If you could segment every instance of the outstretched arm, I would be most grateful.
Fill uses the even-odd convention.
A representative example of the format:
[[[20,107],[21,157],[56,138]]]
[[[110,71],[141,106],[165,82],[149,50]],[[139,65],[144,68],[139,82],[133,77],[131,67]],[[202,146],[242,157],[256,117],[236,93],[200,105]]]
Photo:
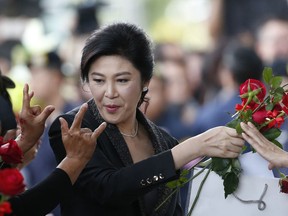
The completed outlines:
[[[236,158],[240,153],[244,144],[244,141],[240,134],[239,136],[235,129],[230,128],[221,126],[220,127],[216,127],[209,130],[194,137],[189,138],[176,146],[171,150],[173,156],[176,169],[179,169],[189,162],[199,157],[207,156],[211,157],[232,158]]]

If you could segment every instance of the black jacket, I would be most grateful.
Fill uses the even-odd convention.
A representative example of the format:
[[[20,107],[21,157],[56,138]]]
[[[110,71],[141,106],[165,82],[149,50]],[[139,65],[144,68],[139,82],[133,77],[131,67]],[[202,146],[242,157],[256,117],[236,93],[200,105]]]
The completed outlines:
[[[73,192],[69,195],[69,199],[61,203],[62,212],[64,216],[77,216],[81,215],[86,216],[104,216],[124,215],[122,216],[153,215],[174,216],[182,215],[182,210],[180,206],[179,193],[174,195],[156,212],[154,209],[173,191],[164,184],[179,177],[179,172],[175,170],[173,158],[170,149],[179,143],[164,131],[151,122],[138,110],[137,113],[137,120],[147,129],[156,154],[150,158],[134,164],[124,139],[116,126],[112,124],[108,124],[105,130],[100,136],[97,141],[98,144],[91,160],[83,171],[75,184]],[[57,161],[59,162],[65,157],[65,150],[62,143],[61,136],[60,123],[57,118],[51,126],[49,132],[51,146],[55,154]],[[85,115],[82,123],[82,127],[87,127],[93,130],[101,124],[104,120],[100,115],[93,100],[88,101],[88,109]],[[79,107],[62,116],[71,124]]]

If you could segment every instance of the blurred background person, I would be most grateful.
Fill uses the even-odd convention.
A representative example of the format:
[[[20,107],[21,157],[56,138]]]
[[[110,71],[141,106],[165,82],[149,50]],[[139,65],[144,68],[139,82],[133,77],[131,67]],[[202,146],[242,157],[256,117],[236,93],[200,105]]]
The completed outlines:
[[[272,66],[275,61],[281,60],[288,61],[288,18],[279,16],[269,16],[264,19],[260,20],[258,27],[255,32],[255,37],[256,39],[255,44],[255,48],[258,54],[266,66]]]
[[[188,80],[188,75],[186,71],[185,52],[179,44],[174,44],[168,43],[166,44],[156,45],[155,51],[155,60],[157,67],[157,73],[161,74],[161,75],[165,81],[165,96],[166,100],[165,113],[165,118],[163,115],[160,123],[158,120],[158,124],[166,129],[173,136],[178,140],[182,140],[191,135],[191,125],[194,120],[196,111],[198,107],[198,102],[194,98],[192,94],[191,86]],[[153,96],[151,93],[151,99]]]
[[[202,68],[203,68],[204,61],[204,57],[206,54],[206,52],[197,50],[190,49],[185,52],[185,66],[188,80],[190,88],[190,95],[200,104],[202,104],[204,100],[204,95],[203,86],[201,86],[203,76],[202,72],[203,72]]]
[[[147,95],[147,101],[146,101],[141,105],[141,109],[142,111],[150,120],[154,122],[159,126],[161,126],[164,130],[165,128],[164,123],[162,123],[167,117],[166,109],[168,102],[167,103],[166,92],[166,88],[167,88],[165,79],[158,69],[156,64],[154,70],[153,75],[150,81]]]
[[[220,89],[213,99],[205,103],[199,110],[202,115],[198,114],[193,127],[194,132],[198,134],[212,127],[223,125],[225,125],[232,120],[231,116],[235,113],[235,104],[241,104],[241,99],[239,96],[239,86],[248,79],[255,79],[262,80],[262,73],[264,68],[261,60],[255,51],[253,47],[249,47],[238,42],[233,41],[226,46],[221,57],[221,62],[218,69],[219,70],[217,79],[219,79]]]

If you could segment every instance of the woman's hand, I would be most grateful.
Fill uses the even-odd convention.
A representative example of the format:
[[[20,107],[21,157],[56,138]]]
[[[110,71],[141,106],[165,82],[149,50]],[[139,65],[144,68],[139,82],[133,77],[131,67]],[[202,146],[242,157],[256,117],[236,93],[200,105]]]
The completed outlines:
[[[202,134],[198,135],[201,140],[202,144],[202,145],[199,146],[201,155],[202,156],[218,157],[223,158],[234,158],[238,157],[241,152],[245,142],[241,135],[237,134],[236,130],[235,129],[223,126],[219,126],[208,130]]]
[[[176,170],[182,167],[189,162],[199,157],[205,156],[214,157],[229,158],[233,158],[237,157],[242,150],[242,148],[244,145],[244,141],[241,135],[237,134],[236,130],[228,127],[220,126],[221,127],[216,127],[194,137],[189,138],[176,146],[171,150],[174,160]]]
[[[19,115],[19,121],[21,133],[17,138],[16,140],[22,150],[24,154],[36,144],[40,138],[43,133],[45,127],[45,123],[50,114],[56,109],[52,105],[48,106],[42,111],[40,106],[37,105],[33,106],[30,105],[31,100],[34,94],[34,92],[33,91],[29,93],[29,88],[28,84],[25,84],[23,91],[23,98],[22,107],[21,111]]]
[[[288,167],[288,153],[277,146],[273,143],[266,139],[251,122],[247,122],[249,124],[241,123],[241,128],[242,128],[244,132],[242,134],[243,138],[264,158],[269,162],[269,166],[268,167],[269,169],[273,169],[275,167]]]
[[[64,146],[66,150],[66,156],[57,167],[64,170],[69,176],[73,185],[84,167],[91,158],[95,150],[96,146],[96,141],[99,136],[104,130],[106,127],[106,122],[103,122],[98,128],[93,131],[87,128],[81,128],[82,120],[86,111],[87,111],[88,106],[85,102],[81,107],[76,115],[72,124],[70,128],[68,128],[68,124],[65,119],[61,118],[59,119],[61,124],[62,139]]]

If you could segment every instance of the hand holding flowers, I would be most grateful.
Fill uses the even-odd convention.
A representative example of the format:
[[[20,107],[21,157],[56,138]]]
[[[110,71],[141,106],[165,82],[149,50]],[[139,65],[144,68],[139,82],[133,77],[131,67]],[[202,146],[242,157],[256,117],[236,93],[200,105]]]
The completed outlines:
[[[280,127],[283,124],[288,112],[288,98],[287,100],[288,94],[284,91],[284,86],[280,86],[282,82],[282,78],[279,76],[273,76],[272,69],[270,68],[265,68],[263,72],[263,79],[269,88],[268,93],[265,86],[260,80],[248,79],[245,83],[241,84],[239,90],[242,103],[235,106],[236,113],[232,116],[234,119],[226,125],[236,129],[239,134],[242,134],[241,122],[247,123],[248,122],[252,122],[260,133],[268,140],[277,146],[281,148],[282,146],[277,140],[281,133]],[[232,194],[238,187],[239,179],[242,169],[238,159],[234,159],[212,158],[212,170],[222,177],[225,191],[225,198],[230,194]],[[257,151],[257,149],[253,149],[253,151]]]
[[[232,120],[226,126],[236,129],[238,135],[243,137],[252,146],[249,146],[253,152],[257,151],[261,155],[270,162],[269,168],[278,167],[288,167],[288,153],[282,150],[282,146],[277,140],[281,133],[280,128],[288,114],[288,94],[285,90],[285,86],[281,86],[282,81],[282,77],[274,76],[271,68],[265,68],[263,72],[263,79],[265,84],[258,80],[250,79],[240,85],[239,90],[241,100],[241,104],[236,104],[235,109],[236,113],[232,116]],[[205,169],[209,169],[201,183],[188,215],[190,216],[199,196],[203,185],[210,171],[211,170],[217,173],[223,180],[225,198],[236,191],[242,171],[241,165],[238,158],[225,158],[225,156],[215,156],[206,154],[212,158],[205,158],[201,165],[204,169],[188,179],[186,178],[187,170],[183,170],[179,179],[166,185],[177,190],[199,175]],[[288,178],[282,174],[278,184],[281,186],[281,192],[288,193]],[[247,146],[243,146],[242,152],[246,151]],[[194,165],[191,169],[197,165]]]

